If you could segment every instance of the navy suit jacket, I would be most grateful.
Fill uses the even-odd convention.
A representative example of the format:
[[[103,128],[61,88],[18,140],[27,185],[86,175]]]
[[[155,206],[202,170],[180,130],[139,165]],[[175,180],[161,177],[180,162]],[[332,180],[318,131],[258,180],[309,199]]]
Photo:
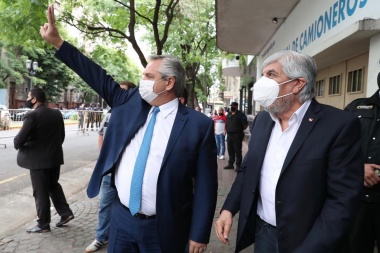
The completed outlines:
[[[359,197],[364,181],[360,134],[361,129],[359,120],[350,114],[332,107],[320,104],[316,101],[312,100],[285,159],[275,192],[275,202],[279,253],[335,253],[339,252],[340,245],[357,210],[359,203]],[[270,136],[275,122],[266,111],[257,115],[252,126],[248,152],[245,157],[242,166],[243,171],[239,173],[225,202],[222,210],[229,210],[234,215],[240,210],[239,219],[236,252],[240,251],[254,242],[256,225],[255,220],[259,195],[259,189],[261,170]]]
[[[163,252],[183,252],[189,239],[201,243],[208,243],[216,204],[217,192],[217,166],[213,122],[204,115],[179,103],[178,111],[176,116],[163,159],[157,183],[156,212],[160,246]],[[137,88],[127,90],[121,89],[117,83],[99,66],[86,57],[66,41],[56,53],[57,57],[73,70],[103,98],[112,109],[112,116],[108,125],[107,132],[98,160],[90,181],[87,191],[89,197],[94,197],[98,194],[103,175],[114,172],[119,161],[125,149],[140,128],[146,121],[151,106],[141,98]]]

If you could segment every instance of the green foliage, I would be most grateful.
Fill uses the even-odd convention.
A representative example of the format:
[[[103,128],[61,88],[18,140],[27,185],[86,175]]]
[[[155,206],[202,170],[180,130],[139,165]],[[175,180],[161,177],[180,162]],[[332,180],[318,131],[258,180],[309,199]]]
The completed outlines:
[[[180,3],[176,18],[173,22],[170,36],[164,47],[165,52],[178,56],[183,62],[186,69],[188,79],[191,85],[186,86],[190,94],[194,91],[199,101],[206,102],[209,94],[209,88],[217,82],[219,74],[219,70],[217,67],[220,57],[220,52],[217,48],[215,39],[216,35],[214,2],[205,0],[194,1],[188,0],[184,0]],[[190,97],[189,106],[195,107],[194,103]]]
[[[4,43],[0,43],[0,52],[2,52],[0,59],[0,76],[2,77],[0,80],[0,88],[5,88],[5,82],[7,79],[11,79],[18,83],[22,83],[24,80],[23,76],[26,74],[25,63],[26,57],[21,55],[20,54],[20,47],[14,47],[10,46],[6,47]]]
[[[47,96],[47,100],[51,102],[59,102],[60,97],[62,93],[69,85],[73,79],[69,69],[60,61],[54,56],[55,51],[54,49],[35,48],[31,49],[24,49],[23,53],[30,59],[39,63],[39,67],[35,76],[33,80],[34,87],[42,87],[45,91]]]
[[[179,0],[131,0],[127,2],[123,2],[118,0],[95,0],[91,1],[85,0],[67,0],[61,2],[61,11],[60,16],[61,20],[83,32],[86,37],[93,41],[100,41],[111,43],[115,46],[125,45],[127,41],[132,44],[132,46],[138,55],[143,66],[147,66],[147,61],[144,54],[141,49],[142,45],[138,35],[138,31],[143,31],[151,37],[154,41],[153,54],[162,54],[162,50],[169,34],[169,28],[176,14],[175,13]],[[79,11],[82,15],[73,15]]]
[[[217,67],[220,53],[215,44],[216,35],[214,2],[206,0],[131,0],[127,1],[113,0],[60,0],[59,5],[59,10],[56,14],[57,25],[64,22],[77,28],[87,41],[91,41],[95,45],[107,43],[107,47],[94,47],[90,57],[96,61],[118,80],[128,79],[136,83],[140,77],[140,71],[123,53],[126,47],[131,45],[140,59],[141,64],[145,67],[147,63],[145,55],[169,53],[176,56],[182,60],[186,69],[187,77],[187,86],[190,97],[189,105],[193,106],[197,96],[201,101],[206,101],[210,86],[218,82],[220,71]],[[10,45],[20,46],[28,52],[28,57],[39,62],[41,68],[34,78],[33,82],[44,87],[51,93],[51,99],[57,99],[59,91],[65,89],[69,84],[80,92],[83,102],[94,96],[93,91],[73,74],[53,61],[47,51],[45,55],[36,48],[45,49],[39,34],[40,26],[46,22],[46,10],[48,3],[53,0],[0,0],[0,21],[3,25],[4,32],[0,34],[0,40]],[[59,28],[63,38],[71,40],[64,29]],[[149,44],[151,52],[143,52],[144,44]],[[50,69],[54,69],[49,78]],[[62,73],[55,68],[62,68]]]
[[[95,50],[91,54],[91,58],[104,68],[108,73],[109,75],[113,76],[116,81],[119,82],[126,80],[133,82],[137,84],[142,75],[141,71],[131,59],[127,56],[125,54],[121,49],[116,49],[108,47],[102,46],[96,46]]]
[[[18,1],[10,0],[0,0],[0,23],[3,31],[0,34],[0,41],[3,41],[10,45],[20,45],[26,48],[44,45],[39,34],[40,27],[46,22],[46,9],[50,1],[46,0],[16,0]]]

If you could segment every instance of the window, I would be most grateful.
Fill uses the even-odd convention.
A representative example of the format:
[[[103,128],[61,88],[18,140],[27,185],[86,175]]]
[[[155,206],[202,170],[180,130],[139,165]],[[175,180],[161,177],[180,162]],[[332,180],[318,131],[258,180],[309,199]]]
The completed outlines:
[[[347,88],[347,92],[360,92],[362,91],[363,83],[363,69],[359,69],[357,70],[356,70],[348,72]]]
[[[341,77],[341,75],[337,75],[329,78],[329,95],[340,95]]]
[[[316,93],[317,97],[323,97],[324,95],[324,81],[323,79],[321,80],[316,81]]]

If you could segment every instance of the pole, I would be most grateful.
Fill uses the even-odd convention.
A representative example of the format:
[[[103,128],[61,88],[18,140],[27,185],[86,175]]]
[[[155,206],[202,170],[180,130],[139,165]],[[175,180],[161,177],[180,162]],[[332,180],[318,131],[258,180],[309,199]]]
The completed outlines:
[[[30,85],[29,92],[32,90],[33,86],[32,74],[31,76],[30,74]]]

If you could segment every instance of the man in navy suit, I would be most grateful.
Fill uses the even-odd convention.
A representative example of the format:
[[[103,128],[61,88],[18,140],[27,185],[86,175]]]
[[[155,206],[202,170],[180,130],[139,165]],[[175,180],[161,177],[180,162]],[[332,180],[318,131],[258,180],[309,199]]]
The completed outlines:
[[[73,70],[101,96],[113,110],[102,149],[87,190],[89,197],[94,197],[98,194],[102,176],[111,172],[118,194],[118,200],[114,203],[112,212],[108,252],[156,252],[175,253],[187,251],[197,253],[205,251],[208,243],[215,209],[217,193],[217,175],[216,146],[213,133],[213,122],[205,116],[179,103],[178,98],[185,86],[185,71],[179,59],[169,56],[154,56],[145,68],[139,88],[124,90],[99,66],[86,57],[70,44],[62,40],[55,25],[54,16],[54,9],[51,5],[48,10],[48,23],[41,27],[40,33],[45,40],[57,49],[56,56]],[[131,215],[135,205],[129,201],[132,199],[132,176],[137,157],[146,129],[151,129],[148,123],[151,118],[156,118],[145,170],[143,177],[141,204],[137,214]]]
[[[227,243],[233,216],[240,211],[238,225],[236,253],[254,243],[254,253],[336,253],[341,252],[342,241],[346,234],[350,223],[355,216],[363,181],[363,159],[361,151],[359,120],[347,112],[325,105],[320,104],[314,99],[315,95],[314,85],[317,68],[313,59],[307,55],[290,51],[283,51],[270,56],[263,64],[261,78],[254,84],[254,99],[264,107],[265,111],[258,114],[252,125],[249,149],[244,159],[242,170],[238,175],[222,208],[221,214],[215,225],[217,236],[223,243]]]

